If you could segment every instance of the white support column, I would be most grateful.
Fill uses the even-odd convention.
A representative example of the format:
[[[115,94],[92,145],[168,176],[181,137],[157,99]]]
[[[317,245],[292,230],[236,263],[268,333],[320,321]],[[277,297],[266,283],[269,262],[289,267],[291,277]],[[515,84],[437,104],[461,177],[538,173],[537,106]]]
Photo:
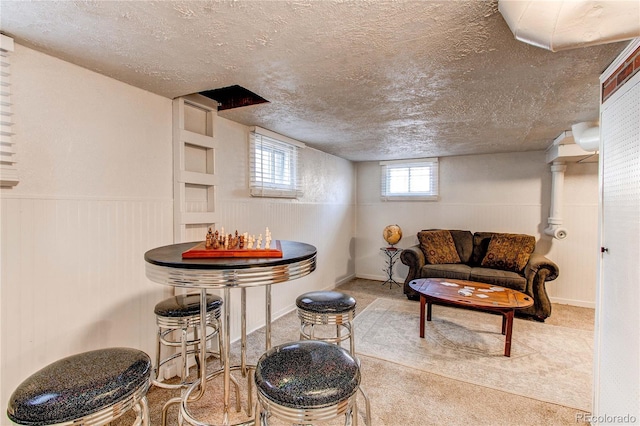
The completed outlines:
[[[567,230],[561,226],[563,222],[562,215],[562,202],[564,187],[564,173],[566,170],[566,164],[561,161],[554,161],[551,166],[552,178],[551,199],[550,214],[548,220],[548,226],[544,231],[544,233],[558,239],[564,239],[567,235]]]

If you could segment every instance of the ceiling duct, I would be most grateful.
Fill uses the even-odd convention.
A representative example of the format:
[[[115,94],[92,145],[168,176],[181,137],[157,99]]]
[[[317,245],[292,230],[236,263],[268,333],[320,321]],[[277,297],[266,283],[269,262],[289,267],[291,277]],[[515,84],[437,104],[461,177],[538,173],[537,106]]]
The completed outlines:
[[[598,1],[578,0],[561,1],[557,0],[499,0],[498,9],[517,40],[552,51],[557,51],[627,40],[640,36],[640,0],[602,0]]]
[[[598,151],[600,144],[600,131],[599,126],[585,122],[572,125],[572,132],[575,143],[579,145],[584,151]]]
[[[590,145],[585,145],[586,148],[578,144],[574,136],[573,132],[569,130],[561,133],[553,142],[546,152],[546,162],[551,163],[559,161],[567,163],[598,163],[599,137],[595,149]],[[585,123],[590,129],[594,126],[593,124]],[[590,137],[589,140],[591,141],[594,139]],[[599,127],[595,127],[596,131]]]

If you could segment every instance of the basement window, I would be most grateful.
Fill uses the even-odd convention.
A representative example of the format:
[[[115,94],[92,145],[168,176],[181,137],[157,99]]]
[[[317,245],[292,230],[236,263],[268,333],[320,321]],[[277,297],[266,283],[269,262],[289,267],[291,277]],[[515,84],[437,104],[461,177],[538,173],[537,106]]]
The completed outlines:
[[[304,144],[271,131],[257,127],[252,127],[250,134],[250,195],[256,197],[295,198],[302,196],[299,173],[300,173],[300,149],[305,147]]]
[[[388,161],[380,162],[381,168],[381,197],[383,201],[405,201],[438,200],[438,158],[427,158],[423,159]]]

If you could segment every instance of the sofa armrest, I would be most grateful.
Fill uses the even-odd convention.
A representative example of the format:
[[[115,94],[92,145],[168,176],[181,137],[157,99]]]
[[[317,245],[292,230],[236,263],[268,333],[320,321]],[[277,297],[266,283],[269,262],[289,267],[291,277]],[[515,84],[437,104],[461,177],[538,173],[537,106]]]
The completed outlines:
[[[558,277],[559,273],[559,269],[557,265],[552,261],[547,258],[541,254],[533,253],[530,257],[528,262],[524,270],[524,276],[528,278],[533,275],[536,275],[544,271],[545,281],[550,281],[554,280]]]
[[[401,262],[409,267],[409,270],[406,278],[404,283],[407,283],[416,278],[416,277],[423,266],[425,265],[426,261],[424,254],[419,245],[416,245],[402,250],[400,257]]]
[[[545,282],[555,280],[559,274],[559,269],[556,264],[542,255],[533,253],[530,257],[528,264],[525,267],[524,272],[527,283],[526,293],[533,297],[534,301],[534,306],[524,309],[523,312],[534,315],[535,318],[542,321],[551,314],[552,306],[546,290]]]

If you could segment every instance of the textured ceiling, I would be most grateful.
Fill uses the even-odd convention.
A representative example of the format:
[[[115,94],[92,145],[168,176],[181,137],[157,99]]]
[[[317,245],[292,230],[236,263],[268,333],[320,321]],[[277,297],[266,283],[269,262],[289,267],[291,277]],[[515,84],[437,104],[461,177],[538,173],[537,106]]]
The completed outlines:
[[[238,84],[268,99],[270,103],[222,111],[218,115],[248,125],[258,125],[304,142],[313,147],[353,161],[359,161],[538,150],[546,149],[560,133],[580,121],[597,121],[599,109],[599,76],[627,43],[617,43],[553,53],[515,40],[494,1],[247,1],[0,1],[0,30],[16,42],[168,98]]]

